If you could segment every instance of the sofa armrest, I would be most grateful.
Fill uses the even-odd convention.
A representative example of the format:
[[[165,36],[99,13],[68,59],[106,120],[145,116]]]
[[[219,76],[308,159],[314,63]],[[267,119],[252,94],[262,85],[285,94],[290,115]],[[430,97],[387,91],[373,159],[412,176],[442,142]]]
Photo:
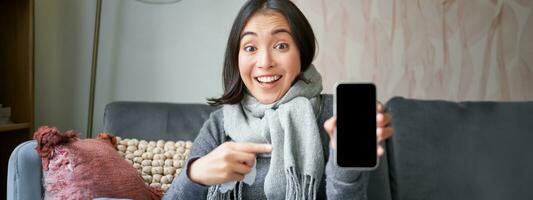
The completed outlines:
[[[42,199],[42,175],[41,160],[35,149],[37,143],[33,140],[31,141],[27,141],[18,145],[11,154],[8,165],[7,188],[7,200],[26,199]]]

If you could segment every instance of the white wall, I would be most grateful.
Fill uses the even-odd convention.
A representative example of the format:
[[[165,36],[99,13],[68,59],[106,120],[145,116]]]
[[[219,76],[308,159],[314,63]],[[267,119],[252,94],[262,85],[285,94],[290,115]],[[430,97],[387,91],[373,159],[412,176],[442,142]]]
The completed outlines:
[[[204,103],[206,98],[220,95],[222,91],[221,73],[223,56],[230,26],[243,1],[189,0],[167,5],[157,5],[128,0],[103,1],[102,8],[98,61],[93,133],[101,132],[105,105],[113,101],[148,101]],[[36,126],[45,125],[55,126],[63,130],[73,129],[85,135],[87,123],[90,74],[96,0],[86,1],[53,0],[35,2],[35,90]]]
[[[319,43],[319,51],[314,63],[323,75],[325,91],[331,91],[333,83],[338,80],[373,81],[378,85],[380,98],[385,103],[393,94],[413,98],[433,98],[455,100],[532,100],[533,66],[529,55],[533,20],[533,4],[505,2],[501,4],[473,1],[468,4],[464,2],[454,2],[446,13],[430,12],[442,4],[428,2],[420,6],[405,2],[395,7],[386,2],[365,3],[348,0],[331,3],[321,0],[295,0],[313,26]],[[106,103],[122,100],[205,103],[205,98],[220,95],[222,91],[221,72],[224,50],[231,23],[244,1],[226,0],[184,0],[176,4],[164,5],[147,4],[132,0],[103,1],[98,65],[93,133],[102,131],[103,114]],[[94,15],[96,1],[49,0],[35,2],[35,40],[36,126],[47,124],[57,126],[62,129],[73,129],[84,132],[86,127]],[[491,32],[489,28],[501,14],[503,20],[494,27],[500,32]],[[447,19],[445,29],[433,21]],[[477,10],[469,16],[462,10]],[[505,58],[503,62],[497,62],[500,57]],[[403,12],[408,18],[399,17]],[[415,10],[407,13],[406,8]],[[434,17],[417,17],[426,15]]]
[[[35,53],[35,72],[34,76],[35,86],[35,128],[44,125],[56,126],[63,131],[71,129],[81,132],[82,137],[86,131],[90,72],[95,10],[95,1],[50,0],[45,1],[35,1]]]
[[[135,101],[179,102],[194,103],[206,103],[206,98],[220,95],[222,91],[222,82],[221,77],[223,58],[227,39],[232,22],[244,1],[194,0],[185,0],[175,4],[161,5],[147,4],[136,1],[121,0],[119,1],[104,1],[102,9],[100,40],[93,133],[102,132],[104,108],[107,103],[120,100]]]

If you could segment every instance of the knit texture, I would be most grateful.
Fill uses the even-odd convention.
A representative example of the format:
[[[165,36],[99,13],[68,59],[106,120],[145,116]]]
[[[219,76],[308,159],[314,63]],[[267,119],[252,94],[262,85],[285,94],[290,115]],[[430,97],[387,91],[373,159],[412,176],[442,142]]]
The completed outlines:
[[[316,199],[317,189],[324,172],[324,161],[321,137],[316,123],[320,104],[317,99],[322,89],[322,81],[320,75],[312,64],[303,74],[304,80],[297,80],[281,99],[271,104],[266,105],[261,103],[251,95],[246,95],[240,104],[227,105],[223,106],[224,118],[224,128],[228,136],[237,142],[250,142],[271,144],[273,148],[269,170],[265,178],[264,187],[265,194],[270,200],[281,193],[285,195],[285,199]],[[210,188],[207,199],[226,199],[231,196],[222,194],[217,185]],[[237,191],[237,199],[242,195]]]
[[[333,115],[333,95],[322,94],[319,98],[321,106],[317,123],[322,141],[322,145],[324,156],[326,160],[325,172],[318,188],[317,199],[366,200],[369,175],[367,171],[360,171],[351,169],[341,168],[336,165],[334,158],[334,154],[330,153],[329,138],[323,126],[324,122]],[[212,113],[199,132],[192,147],[187,161],[184,165],[183,172],[188,171],[188,167],[199,158],[208,154],[222,144],[233,140],[227,136],[224,127],[224,118],[223,109],[221,108]],[[205,200],[210,186],[208,186],[196,183],[189,178],[187,173],[180,173],[162,199],[169,200]],[[267,200],[264,189],[264,184],[266,175],[269,170],[271,158],[269,154],[258,154],[256,165],[257,172],[255,181],[253,185],[243,184],[236,186],[237,190],[242,194],[242,199],[261,200]],[[285,199],[285,192],[275,197],[275,199]]]
[[[160,199],[163,191],[147,186],[143,181],[136,169],[123,159],[117,152],[115,148],[116,141],[115,137],[109,134],[99,134],[97,139],[86,139],[82,140],[78,138],[77,133],[70,131],[61,134],[57,128],[41,127],[34,133],[34,138],[37,142],[36,149],[43,161],[43,173],[44,199],[60,199],[64,200],[75,199],[91,199],[100,197],[138,199]]]

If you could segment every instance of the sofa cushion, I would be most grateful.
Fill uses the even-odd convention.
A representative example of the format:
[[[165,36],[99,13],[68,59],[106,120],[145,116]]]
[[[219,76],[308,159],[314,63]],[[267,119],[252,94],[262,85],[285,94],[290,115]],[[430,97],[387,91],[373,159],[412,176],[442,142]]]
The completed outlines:
[[[414,100],[395,97],[388,102],[387,106],[393,118],[392,124],[395,130],[395,135],[388,143],[391,184],[393,199],[407,200],[428,199],[533,199],[533,191],[531,187],[533,183],[533,161],[531,141],[533,141],[533,102],[467,102],[457,103],[444,101]]]
[[[210,113],[218,107],[213,107],[203,104],[187,104],[169,103],[147,102],[130,102],[118,101],[106,105],[104,117],[104,131],[125,138],[133,138],[149,140],[194,140],[203,124],[208,118]]]
[[[191,141],[163,141],[165,140],[151,141],[141,140],[129,138],[123,138],[117,137],[117,149],[119,154],[123,156],[125,160],[131,164],[143,178],[145,183],[152,187],[159,188],[166,192],[172,182],[182,171],[183,165],[187,159],[192,143]]]
[[[138,199],[160,199],[162,195],[162,190],[150,187],[144,183],[142,178],[134,168],[117,153],[116,148],[116,138],[108,134],[99,134],[96,139],[86,139],[80,140],[75,132],[69,131],[61,134],[57,128],[41,127],[34,133],[34,138],[37,142],[36,150],[41,157],[43,169],[43,185],[45,193],[44,199],[91,199],[99,197],[104,197]]]

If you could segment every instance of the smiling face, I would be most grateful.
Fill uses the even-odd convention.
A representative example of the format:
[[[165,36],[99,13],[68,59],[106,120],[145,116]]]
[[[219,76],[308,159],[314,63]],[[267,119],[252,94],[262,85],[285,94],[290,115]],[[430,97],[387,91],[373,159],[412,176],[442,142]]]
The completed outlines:
[[[257,99],[260,103],[269,104],[281,99],[289,89],[301,70],[300,53],[291,33],[288,22],[280,13],[272,11],[256,12],[249,20],[244,27],[241,36],[240,47],[238,57],[239,73],[249,93]]]

